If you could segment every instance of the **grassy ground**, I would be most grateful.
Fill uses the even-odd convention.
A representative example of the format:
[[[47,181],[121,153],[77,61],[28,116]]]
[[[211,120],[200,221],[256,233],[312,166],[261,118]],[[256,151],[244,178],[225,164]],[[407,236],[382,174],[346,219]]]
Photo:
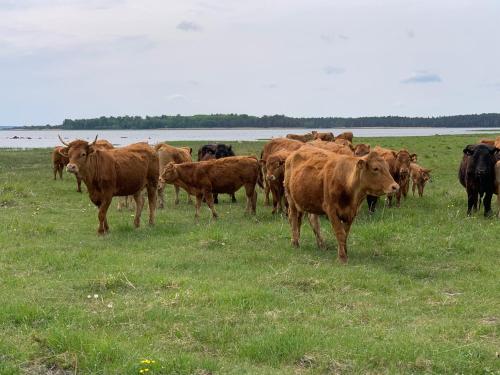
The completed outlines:
[[[457,181],[457,169],[464,145],[475,141],[479,136],[438,136],[364,140],[396,149],[404,146],[419,154],[419,163],[433,169],[433,182],[428,185],[423,199],[409,197],[399,209],[381,208],[371,217],[363,205],[349,237],[349,265],[343,266],[336,261],[336,242],[326,221],[321,222],[330,250],[318,251],[309,225],[304,225],[300,251],[290,247],[290,228],[285,218],[271,215],[271,208],[263,206],[260,193],[257,217],[245,216],[243,194],[239,191],[237,204],[231,204],[228,196],[222,196],[217,223],[212,221],[205,206],[199,223],[194,222],[194,207],[186,203],[185,193],[179,206],[173,207],[172,189],[167,191],[167,208],[158,214],[156,227],[132,228],[132,212],[117,212],[116,201],[108,214],[111,233],[103,238],[97,236],[97,212],[85,194],[77,194],[75,179],[65,173],[63,182],[52,180],[49,150],[0,150],[0,374],[39,373],[138,374],[142,368],[158,374],[227,374],[450,373],[479,374],[500,373],[498,328],[500,320],[500,220],[477,216],[466,218],[466,193]],[[262,142],[234,143],[237,153],[260,153]],[[187,143],[196,150],[200,143]],[[145,358],[156,362],[143,365]]]

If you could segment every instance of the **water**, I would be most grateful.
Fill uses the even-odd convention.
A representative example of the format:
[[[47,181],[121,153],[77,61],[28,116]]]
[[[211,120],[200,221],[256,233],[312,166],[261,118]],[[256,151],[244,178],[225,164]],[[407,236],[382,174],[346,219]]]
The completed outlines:
[[[116,146],[122,146],[132,143],[146,141],[152,144],[171,141],[252,141],[284,136],[289,133],[301,134],[309,132],[313,129],[305,129],[295,128],[291,129],[283,128],[271,128],[259,129],[253,128],[233,129],[166,129],[144,130],[56,130],[0,130],[0,148],[43,148],[52,147],[59,144],[58,133],[67,141],[78,139],[93,140],[97,133],[100,139],[106,139]],[[352,131],[355,137],[385,137],[408,136],[421,136],[463,134],[487,132],[488,133],[500,133],[500,128],[490,128],[486,129],[474,128],[352,128],[350,129],[316,129],[320,131],[330,131],[337,134],[347,130]]]

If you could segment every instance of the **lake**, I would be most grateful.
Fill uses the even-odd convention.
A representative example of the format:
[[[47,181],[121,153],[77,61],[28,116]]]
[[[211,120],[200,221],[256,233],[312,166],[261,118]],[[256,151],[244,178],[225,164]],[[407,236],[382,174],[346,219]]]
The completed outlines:
[[[0,130],[0,148],[41,148],[52,147],[59,144],[58,133],[67,141],[78,139],[93,140],[96,134],[101,138],[108,140],[116,146],[121,146],[136,142],[146,141],[152,144],[171,141],[252,141],[284,136],[289,133],[301,134],[309,132],[313,129],[287,128],[240,128],[222,129],[164,129],[142,130],[12,130]],[[352,131],[355,136],[366,137],[424,136],[481,133],[500,133],[500,128],[372,128],[353,128],[349,129],[316,129],[320,131],[330,131],[337,134],[347,130]]]

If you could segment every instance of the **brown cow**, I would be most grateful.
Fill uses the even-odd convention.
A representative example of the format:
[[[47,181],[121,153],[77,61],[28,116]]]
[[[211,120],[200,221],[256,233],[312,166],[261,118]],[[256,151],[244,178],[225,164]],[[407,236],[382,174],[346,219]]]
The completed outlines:
[[[366,155],[370,153],[370,146],[371,145],[362,143],[360,144],[355,145],[354,150],[354,155],[360,157]]]
[[[213,202],[213,193],[224,193],[229,194],[234,193],[243,186],[245,188],[247,199],[247,210],[255,214],[256,207],[257,193],[254,186],[258,183],[262,188],[262,175],[259,163],[255,157],[245,156],[234,156],[212,160],[179,164],[169,163],[163,170],[160,177],[160,184],[168,183],[173,184],[177,184],[182,187],[191,194],[196,195],[195,218],[199,218],[199,211],[203,197],[211,210],[214,218],[218,217]]]
[[[340,154],[353,156],[353,151],[349,146],[345,146],[337,143],[335,142],[327,142],[319,140],[315,140],[315,141],[308,142],[308,146],[309,145]]]
[[[159,168],[158,157],[154,149],[143,143],[132,144],[125,147],[116,149],[104,150],[94,147],[98,136],[92,143],[81,140],[75,140],[68,144],[59,137],[62,143],[66,145],[69,162],[66,168],[68,172],[80,175],[87,187],[91,201],[100,209],[98,214],[99,222],[98,234],[105,234],[110,230],[105,216],[114,196],[120,196],[133,195],[136,205],[134,224],[137,228],[140,224],[140,218],[144,202],[141,192],[146,187],[148,196],[149,208],[149,223],[153,226],[156,203],[156,197],[159,174]]]
[[[499,212],[498,210],[497,217],[500,218],[500,161],[497,161],[495,165],[495,185],[497,197],[497,201]],[[500,137],[497,137],[498,140]],[[499,148],[498,146],[495,147]]]
[[[341,138],[338,138],[334,140],[334,143],[348,147],[354,150],[354,148],[353,144],[349,141],[345,139]]]
[[[496,139],[492,139],[484,138],[479,141],[479,143],[481,143],[496,147],[496,148],[500,148],[500,136],[497,136]]]
[[[430,179],[430,175],[431,169],[424,168],[417,164],[412,162],[410,165],[410,174],[412,181],[412,192],[415,196],[415,190],[418,189],[418,193],[421,198],[423,195],[424,188],[426,184]]]
[[[344,132],[340,134],[336,137],[335,136],[335,140],[340,139],[344,139],[352,143],[353,139],[353,133],[349,131],[348,132]]]
[[[288,134],[287,133],[286,138],[299,141],[304,143],[310,141],[314,140],[317,133],[318,132],[312,131],[314,132],[303,134],[304,135],[292,134]]]
[[[335,137],[333,133],[331,132],[313,132],[315,140],[330,141],[330,142],[335,140]]]
[[[410,162],[416,160],[416,154],[410,154],[405,148],[397,152],[396,151],[376,146],[373,151],[380,155],[388,164],[390,172],[395,181],[399,184],[400,188],[396,193],[397,207],[400,207],[401,195],[407,196],[410,176]],[[377,201],[376,197],[368,196],[368,201],[369,211],[374,212]],[[392,203],[393,194],[387,194],[389,207],[393,206]]]
[[[284,196],[284,172],[286,159],[291,153],[291,151],[285,150],[280,150],[270,155],[266,161],[261,160],[261,163],[265,164],[266,173],[265,178],[266,179],[271,191],[273,199],[273,207],[272,214],[275,214],[278,210],[283,212],[283,200],[285,206],[288,207],[287,201]]]
[[[286,138],[275,138],[266,143],[261,154],[262,166],[263,170],[263,174],[266,175],[265,163],[270,155],[278,151],[283,150],[294,151],[298,149],[304,145],[304,143],[300,141],[295,140]],[[265,201],[265,205],[270,205],[269,199],[270,187],[267,178],[264,182],[265,187],[264,189]]]
[[[338,244],[338,255],[341,262],[347,262],[347,253],[346,242],[349,231],[362,200],[369,194],[376,196],[395,192],[400,188],[390,174],[387,163],[377,154],[373,152],[363,158],[337,154],[316,148],[306,146],[294,152],[286,159],[285,168],[285,192],[289,205],[289,220],[292,231],[292,246],[299,246],[300,229],[303,214],[307,212],[319,248],[324,248],[325,244],[320,232],[319,215],[326,214],[334,230]]]
[[[52,152],[52,155],[51,155],[53,167],[54,179],[55,181],[57,178],[57,173],[62,181],[62,172],[64,168],[68,163],[69,162],[68,158],[63,155],[62,152],[64,152],[64,147],[60,146],[56,146]]]
[[[159,169],[161,172],[167,164],[171,162],[178,164],[186,162],[191,162],[192,160],[191,153],[192,155],[192,148],[188,147],[174,147],[167,144],[159,144],[155,146],[155,150],[157,151],[159,160]],[[159,205],[158,208],[163,209],[164,207],[164,185],[159,185],[158,190]],[[180,187],[174,184],[175,194],[175,199],[174,203],[176,206],[179,202],[179,191]],[[188,199],[189,203],[193,203],[191,197],[188,192]]]

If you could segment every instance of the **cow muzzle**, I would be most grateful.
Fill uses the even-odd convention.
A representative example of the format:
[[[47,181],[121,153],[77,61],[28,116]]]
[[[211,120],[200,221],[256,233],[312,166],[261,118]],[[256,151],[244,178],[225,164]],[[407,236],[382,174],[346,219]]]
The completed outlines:
[[[396,193],[400,188],[399,184],[395,183],[393,184],[391,184],[387,190],[384,192],[387,194]]]
[[[70,163],[68,164],[67,164],[66,168],[67,172],[75,174],[79,173],[78,172],[78,166],[75,164]]]
[[[276,180],[276,177],[275,176],[271,174],[272,175],[268,175],[266,176],[267,180],[271,182]]]

